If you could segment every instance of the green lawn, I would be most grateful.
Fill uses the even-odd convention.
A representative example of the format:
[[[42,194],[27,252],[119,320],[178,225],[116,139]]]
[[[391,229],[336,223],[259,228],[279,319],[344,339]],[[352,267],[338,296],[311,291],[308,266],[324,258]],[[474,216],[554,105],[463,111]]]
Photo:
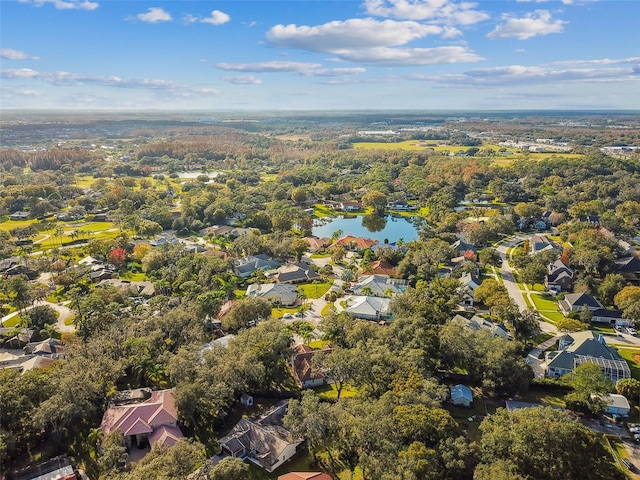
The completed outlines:
[[[314,390],[318,396],[323,399],[337,399],[337,389],[335,384],[329,384],[315,389]],[[360,394],[359,390],[351,386],[345,385],[342,390],[341,394],[341,398],[347,398],[356,396]]]
[[[544,405],[546,406],[565,407],[565,402],[563,397],[567,393],[561,390],[556,390],[540,388],[532,388],[520,395],[516,400]]]
[[[619,348],[618,353],[628,362],[631,372],[632,378],[640,380],[640,349],[629,349]]]
[[[324,205],[320,204],[316,204],[313,206],[314,210],[314,216],[318,218],[327,217],[331,217],[335,215],[335,211],[332,209]]]
[[[14,327],[19,324],[21,320],[20,315],[15,315],[3,323],[2,326],[6,328],[10,328]]]
[[[554,300],[544,298],[538,294],[531,294],[531,298],[537,310],[545,311],[558,312],[558,302]]]
[[[330,281],[301,285],[298,288],[298,292],[303,292],[306,296],[307,299],[317,299],[323,297],[331,287],[333,283],[333,279],[328,280]]]
[[[330,314],[332,308],[334,305],[333,303],[329,303],[323,307],[321,311],[321,315],[324,316],[329,315],[329,312]]]

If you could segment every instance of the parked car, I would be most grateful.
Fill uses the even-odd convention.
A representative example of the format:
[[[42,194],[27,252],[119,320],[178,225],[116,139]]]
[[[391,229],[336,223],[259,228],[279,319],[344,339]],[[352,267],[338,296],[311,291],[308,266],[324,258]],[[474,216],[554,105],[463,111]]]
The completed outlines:
[[[290,313],[286,313],[281,317],[284,319],[288,319],[293,318],[293,315]]]
[[[640,434],[640,427],[629,427],[629,432],[633,434]]]
[[[640,434],[635,434],[634,433],[633,438],[636,443],[640,443]]]
[[[615,327],[614,325],[614,329],[619,332],[624,332],[624,327],[620,325],[616,325]]]
[[[636,329],[631,327],[627,327],[627,331],[630,335],[635,336],[637,336],[638,335]]]

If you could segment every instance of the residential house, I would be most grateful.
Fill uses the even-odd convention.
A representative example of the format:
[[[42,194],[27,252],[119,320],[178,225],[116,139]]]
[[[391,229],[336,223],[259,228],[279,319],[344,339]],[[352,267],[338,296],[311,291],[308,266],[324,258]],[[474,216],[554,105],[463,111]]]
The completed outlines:
[[[272,280],[278,283],[290,284],[310,282],[314,280],[318,280],[322,277],[316,272],[311,264],[303,262],[292,264],[287,264],[279,267],[273,276],[271,276]]]
[[[258,298],[263,298],[268,300],[277,305],[289,306],[294,305],[297,301],[298,296],[296,287],[288,284],[252,284],[247,287],[246,293],[247,297]]]
[[[330,244],[331,239],[324,237],[319,238],[317,237],[306,237],[302,240],[306,240],[309,245],[309,252],[313,253],[324,248]]]
[[[291,371],[294,379],[300,388],[312,388],[327,384],[327,377],[326,373],[318,369],[313,368],[313,359],[317,353],[327,353],[331,352],[331,348],[327,344],[320,350],[315,350],[306,345],[298,345],[294,348],[295,352],[291,360]]]
[[[363,289],[367,296],[388,297],[403,293],[406,287],[406,282],[401,280],[393,279],[385,275],[368,275],[359,277],[358,282],[352,285],[349,289],[356,295],[365,295]]]
[[[104,439],[113,431],[118,431],[123,437],[124,444],[128,448],[135,446],[141,448],[146,446],[163,445],[169,448],[184,437],[177,423],[178,413],[175,403],[174,389],[157,391],[143,390],[139,396],[135,390],[131,396],[123,395],[119,405],[109,407],[103,416],[101,427]]]
[[[465,257],[465,253],[468,257],[472,256],[467,252],[471,252],[473,254],[473,258],[475,261],[478,257],[478,248],[472,244],[468,243],[461,239],[460,239],[449,246],[454,250],[456,256],[461,256]]]
[[[331,476],[327,474],[319,472],[291,472],[286,474],[278,476],[278,480],[333,480]]]
[[[462,297],[460,304],[464,307],[472,307],[475,301],[474,292],[482,282],[480,278],[470,273],[464,273],[459,280],[460,286],[458,290]]]
[[[247,228],[224,225],[212,225],[214,226],[206,227],[199,232],[204,236],[209,235],[213,237],[222,236],[222,237],[234,239],[248,234],[252,233],[253,229]]]
[[[4,272],[15,266],[19,265],[21,260],[17,257],[11,257],[4,259],[0,260],[0,272]]]
[[[130,295],[137,296],[143,296],[150,297],[155,295],[155,287],[153,282],[145,281],[132,281],[122,280],[115,278],[107,278],[98,283],[97,287],[112,286]]]
[[[64,354],[64,347],[63,343],[59,340],[52,338],[48,338],[39,342],[32,342],[28,343],[24,348],[25,354],[43,355]]]
[[[640,271],[640,258],[633,256],[627,256],[614,260],[614,267],[617,272],[622,273],[632,273]]]
[[[591,323],[599,323],[616,326],[630,326],[634,323],[632,320],[624,318],[623,313],[618,310],[606,309],[602,309],[594,310],[592,313]]]
[[[89,273],[90,279],[93,283],[98,283],[108,279],[112,279],[117,278],[118,275],[117,270],[112,269],[107,266],[104,267]]]
[[[451,400],[454,405],[459,406],[470,407],[473,402],[473,397],[471,389],[464,385],[459,384],[450,387]]]
[[[261,270],[268,270],[278,268],[281,264],[278,262],[269,258],[266,254],[258,254],[235,260],[234,265],[235,273],[242,278],[246,278],[250,276],[255,272]]]
[[[26,220],[29,219],[29,212],[19,211],[9,214],[9,220],[18,221]]]
[[[559,350],[545,353],[546,373],[550,378],[559,378],[571,372],[579,365],[585,363],[593,363],[599,365],[606,377],[614,383],[619,379],[631,377],[630,369],[626,361],[618,354],[617,350],[608,346],[603,336],[592,331],[584,331],[563,335],[559,341]]]
[[[493,337],[500,337],[506,340],[512,339],[506,327],[503,323],[497,324],[493,323],[490,319],[477,315],[473,315],[472,319],[468,319],[458,314],[456,314],[451,321],[459,324],[464,327],[474,331],[489,331]]]
[[[376,240],[368,239],[369,238],[356,237],[352,235],[348,235],[341,238],[332,244],[329,248],[334,248],[339,245],[343,246],[346,250],[355,251],[363,250],[369,248],[373,247],[377,242]]]
[[[368,320],[383,320],[391,318],[390,301],[388,298],[384,298],[368,296],[348,296],[345,301],[347,305],[345,312],[353,317]]]
[[[554,242],[550,240],[547,236],[543,235],[533,235],[529,240],[529,254],[534,255],[546,251],[554,251],[559,250],[559,246]]]
[[[547,267],[547,273],[545,277],[545,285],[549,290],[562,291],[572,291],[574,284],[574,272],[559,259],[554,262],[549,264]]]
[[[378,260],[371,263],[368,269],[362,274],[369,275],[385,275],[389,276],[394,277],[398,276],[397,270],[393,266],[387,262],[383,260]]]
[[[166,244],[175,244],[179,242],[179,240],[172,231],[167,231],[157,235],[154,239],[149,242],[150,245],[155,247],[160,246]]]
[[[581,312],[585,307],[592,312],[597,310],[604,309],[604,307],[596,298],[589,294],[585,293],[570,293],[565,295],[564,299],[559,301],[559,307],[564,315],[568,315],[572,312]]]
[[[60,359],[58,355],[52,356],[47,356],[37,355],[25,361],[20,365],[21,369],[21,375],[31,370],[38,368],[46,368]]]
[[[605,405],[604,413],[606,414],[617,415],[625,418],[629,416],[631,409],[629,402],[625,396],[618,394],[612,394],[600,395],[592,394],[591,397],[596,398],[600,397],[604,401]]]
[[[282,425],[282,419],[286,412],[288,401],[284,401],[262,416],[256,419],[242,418],[233,428],[228,435],[218,441],[222,452],[235,458],[246,459],[259,466],[270,473],[275,470],[299,451],[302,444],[302,439],[290,439],[291,435]]]

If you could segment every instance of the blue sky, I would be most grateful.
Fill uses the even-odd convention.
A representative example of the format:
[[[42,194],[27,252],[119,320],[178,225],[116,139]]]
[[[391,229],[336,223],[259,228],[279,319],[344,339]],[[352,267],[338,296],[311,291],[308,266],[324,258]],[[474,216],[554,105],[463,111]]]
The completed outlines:
[[[471,2],[455,0],[394,0],[326,1],[290,0],[226,1],[0,0],[0,99],[2,108],[204,110],[370,109],[471,110],[504,109],[640,109],[640,0],[504,0]]]

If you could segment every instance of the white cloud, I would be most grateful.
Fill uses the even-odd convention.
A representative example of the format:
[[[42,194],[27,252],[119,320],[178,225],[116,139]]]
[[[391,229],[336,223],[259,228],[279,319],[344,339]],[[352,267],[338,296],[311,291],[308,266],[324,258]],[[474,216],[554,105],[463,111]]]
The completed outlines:
[[[237,76],[227,76],[223,77],[223,80],[227,81],[233,84],[248,85],[259,85],[263,82],[260,79],[252,75],[239,75]]]
[[[442,75],[438,76],[417,74],[402,77],[406,79],[428,81],[450,86],[488,87],[497,86],[515,86],[569,83],[604,83],[636,81],[640,83],[640,78],[636,78],[633,68],[626,67],[606,68],[557,68],[553,65],[533,66],[511,65],[507,66],[473,70],[460,74]]]
[[[630,57],[622,59],[610,59],[606,58],[604,59],[582,60],[575,60],[554,62],[553,65],[579,66],[590,65],[613,65],[636,64],[640,64],[640,57]]]
[[[277,25],[271,28],[266,35],[267,40],[274,46],[294,48],[317,52],[334,53],[338,50],[345,50],[403,45],[413,40],[423,38],[429,35],[438,35],[446,32],[441,26],[427,25],[412,21],[404,21],[400,22],[392,20],[379,21],[371,18],[363,19],[350,19],[342,21],[334,21],[317,26]]]
[[[123,79],[117,76],[105,76],[87,75],[61,71],[51,72],[44,72],[24,68],[26,69],[9,69],[0,71],[0,78],[9,79],[28,79],[41,81],[56,86],[77,86],[92,85],[130,89],[137,89],[168,93],[175,96],[204,95],[218,94],[218,91],[212,88],[189,85],[167,80],[155,79]]]
[[[188,14],[183,17],[183,21],[186,23],[205,23],[217,26],[222,25],[230,21],[231,17],[227,14],[221,11],[217,10],[212,10],[210,17],[199,17],[189,14]]]
[[[215,66],[223,70],[230,71],[260,73],[280,73],[284,72],[293,73],[303,76],[313,76],[332,77],[356,75],[366,72],[366,69],[361,67],[343,68],[323,68],[321,64],[315,63],[289,62],[277,61],[246,64],[239,64],[219,63]],[[226,80],[237,77],[225,77]]]
[[[230,16],[222,11],[217,10],[213,10],[210,17],[205,18],[200,21],[203,23],[208,23],[214,25],[221,25],[226,23],[230,21]]]
[[[437,35],[449,37],[460,33],[457,29],[435,25],[427,25],[413,21],[378,20],[370,18],[328,22],[317,26],[276,25],[267,32],[266,37],[270,44],[274,46],[294,48],[314,52],[334,54],[338,60],[380,65],[422,65],[442,63],[473,62],[483,59],[465,47],[461,46],[450,46],[431,48],[405,48],[400,46],[429,35]]]
[[[0,86],[0,90],[4,96],[19,96],[32,97],[36,97],[44,95],[44,93],[38,90],[26,89],[12,87],[6,86]]]
[[[167,22],[173,20],[172,16],[167,12],[163,9],[159,7],[150,7],[146,13],[142,13],[138,14],[134,17],[129,17],[128,20],[138,20],[143,22],[150,23]]]
[[[561,0],[561,3],[565,5],[584,4],[585,4],[596,2],[601,0]],[[533,2],[538,3],[546,3],[552,1],[558,1],[556,0],[516,0],[517,2],[522,3],[529,3]]]
[[[351,68],[339,68],[319,69],[315,69],[302,73],[307,76],[324,77],[337,77],[358,75],[366,72],[366,69],[361,67],[353,67]]]
[[[365,0],[364,7],[367,14],[376,16],[412,20],[428,20],[432,22],[448,25],[471,25],[490,18],[487,13],[475,9],[478,3],[466,2],[458,2],[451,0]]]
[[[24,52],[9,48],[0,48],[0,58],[7,60],[40,60],[40,57],[31,56]]]
[[[527,14],[521,18],[514,17],[508,14],[503,15],[504,24],[498,26],[486,36],[490,39],[515,38],[519,40],[525,40],[536,36],[545,35],[553,33],[559,33],[563,31],[563,27],[567,22],[560,20],[553,20],[549,11],[542,10]]]
[[[74,10],[72,9],[91,11],[96,9],[99,7],[99,3],[86,0],[18,0],[22,3],[31,4],[38,7],[41,7],[47,4],[52,4],[55,9],[62,10]]]
[[[269,72],[292,72],[297,73],[307,71],[315,68],[319,68],[323,65],[316,63],[288,62],[281,61],[273,61],[269,62],[249,63],[239,63],[235,64],[229,63],[220,63],[214,64],[217,68],[228,71],[260,73]]]
[[[371,65],[400,66],[446,64],[476,62],[484,59],[465,47],[461,46],[444,46],[446,47],[424,48],[389,48],[383,47],[364,50],[359,50],[335,52],[339,59]]]

